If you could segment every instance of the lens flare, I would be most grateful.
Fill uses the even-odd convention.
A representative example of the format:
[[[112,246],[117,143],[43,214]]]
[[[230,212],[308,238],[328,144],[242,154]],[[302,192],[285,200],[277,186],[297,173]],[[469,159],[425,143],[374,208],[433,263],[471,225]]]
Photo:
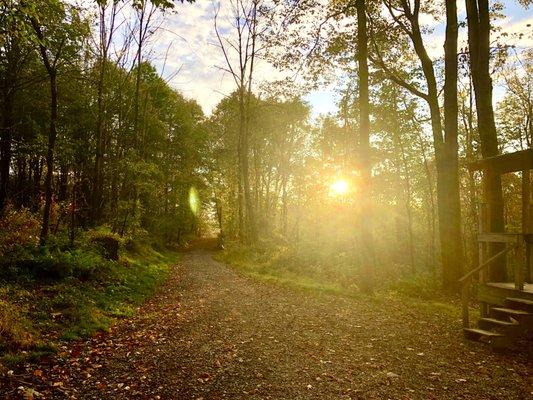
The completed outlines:
[[[200,208],[200,199],[199,194],[195,187],[193,186],[192,186],[189,191],[189,205],[192,213],[196,216],[198,215]]]
[[[330,192],[332,196],[343,196],[347,194],[350,188],[349,183],[345,180],[343,179],[339,179],[337,180],[331,184],[330,188]]]

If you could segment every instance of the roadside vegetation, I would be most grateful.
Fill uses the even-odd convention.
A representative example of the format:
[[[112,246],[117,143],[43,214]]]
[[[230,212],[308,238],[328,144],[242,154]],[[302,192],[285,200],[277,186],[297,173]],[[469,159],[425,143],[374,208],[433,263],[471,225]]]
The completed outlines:
[[[98,331],[107,330],[115,319],[132,315],[138,307],[168,275],[171,265],[179,259],[178,252],[162,248],[157,249],[145,238],[120,237],[104,228],[85,231],[80,236],[75,245],[71,244],[67,234],[59,233],[51,237],[46,247],[36,245],[33,229],[34,221],[29,213],[12,211],[5,217],[10,219],[9,224],[13,229],[4,229],[0,235],[1,251],[0,258],[0,362],[8,366],[55,351],[61,341],[78,339],[93,335]]]
[[[330,251],[303,244],[296,247],[273,241],[265,241],[252,246],[243,246],[236,242],[227,243],[226,249],[214,255],[216,259],[229,265],[240,274],[256,279],[301,290],[313,292],[322,292],[344,297],[364,298],[375,303],[398,302],[414,307],[430,315],[435,314],[446,315],[459,319],[462,313],[457,297],[444,290],[437,282],[439,277],[426,272],[413,275],[408,273],[398,274],[398,270],[382,271],[377,277],[378,283],[372,296],[368,296],[354,282],[358,281],[358,270],[350,267],[353,263],[347,254],[335,253],[334,248]],[[478,313],[477,304],[471,304],[471,312],[475,317]]]

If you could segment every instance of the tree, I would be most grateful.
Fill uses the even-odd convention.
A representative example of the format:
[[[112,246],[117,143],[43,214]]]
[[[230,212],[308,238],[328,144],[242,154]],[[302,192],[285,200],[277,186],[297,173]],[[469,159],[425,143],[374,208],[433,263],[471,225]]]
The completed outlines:
[[[358,103],[359,113],[359,153],[361,169],[361,188],[362,196],[360,196],[361,204],[358,228],[363,246],[363,254],[364,256],[363,265],[365,269],[365,278],[362,283],[363,291],[370,292],[373,290],[373,276],[376,263],[375,261],[371,203],[372,193],[371,183],[372,165],[370,151],[370,114],[369,91],[368,50],[368,40],[367,13],[365,0],[356,0],[357,26],[357,47],[358,81],[359,99]]]
[[[533,50],[530,49],[524,52],[523,56],[514,58],[514,62],[503,71],[504,80],[506,91],[506,95],[498,105],[497,116],[498,127],[503,140],[517,150],[522,150],[533,147]]]
[[[27,16],[35,35],[37,44],[42,61],[48,75],[50,92],[50,111],[48,141],[46,157],[45,200],[40,238],[41,245],[45,244],[49,232],[50,214],[52,203],[52,180],[54,168],[54,153],[57,134],[58,102],[57,80],[58,70],[62,61],[66,59],[65,54],[72,55],[76,50],[80,36],[84,31],[78,10],[72,6],[68,7],[56,0],[42,1],[36,15],[33,9],[27,9]]]
[[[476,110],[481,147],[481,153],[484,158],[499,155],[498,139],[494,115],[492,94],[493,88],[490,70],[490,12],[488,0],[466,0],[466,5],[468,32],[468,43],[470,59],[470,65],[475,97]],[[502,188],[500,176],[485,170],[483,188],[484,196],[488,203],[488,230],[492,232],[504,232],[504,213]],[[505,261],[501,258],[489,266],[489,277],[495,281],[505,281],[506,275]],[[488,250],[493,254],[499,252],[502,248],[500,244],[492,244]]]
[[[258,236],[254,209],[251,196],[249,164],[249,115],[252,92],[255,62],[259,51],[258,40],[261,33],[258,20],[260,9],[261,0],[230,0],[233,23],[236,35],[235,40],[222,36],[218,25],[220,8],[215,14],[215,31],[227,66],[221,68],[231,74],[236,85],[239,102],[239,115],[237,151],[238,155],[239,209],[239,234],[242,241],[252,243],[256,242]],[[233,56],[237,57],[237,62],[233,61]]]
[[[98,69],[97,92],[97,110],[95,148],[95,160],[91,204],[92,218],[96,223],[101,218],[103,189],[103,161],[106,123],[104,114],[105,108],[106,92],[106,75],[109,59],[109,53],[113,40],[116,29],[116,22],[118,7],[120,0],[112,0],[110,6],[108,0],[96,0],[98,8],[99,29],[98,54],[98,59],[94,66]]]
[[[443,277],[443,285],[450,290],[457,288],[457,280],[461,276],[463,260],[461,229],[461,220],[457,152],[457,131],[456,126],[457,112],[453,110],[454,103],[453,94],[457,89],[456,69],[457,61],[455,61],[455,74],[453,57],[457,57],[455,49],[457,31],[453,16],[457,14],[453,4],[447,4],[447,22],[446,45],[446,102],[452,109],[447,110],[444,134],[439,100],[439,96],[435,68],[424,44],[420,22],[421,2],[416,0],[412,6],[409,2],[402,2],[398,8],[395,3],[386,0],[384,3],[400,34],[407,35],[418,58],[427,90],[421,89],[416,82],[405,79],[405,74],[395,69],[394,62],[387,61],[378,39],[373,41],[373,60],[384,72],[388,78],[427,103],[429,110],[437,170],[437,195],[439,222],[439,231]],[[390,35],[390,26],[376,21],[373,29],[379,29],[374,34],[374,38],[384,35]]]
[[[443,273],[443,284],[446,289],[457,290],[463,270],[463,254],[461,222],[461,208],[459,190],[458,139],[458,47],[457,43],[458,39],[457,5],[455,0],[446,0],[446,28],[444,50],[445,65],[444,102],[444,143],[442,147],[443,157],[446,166],[441,165],[440,169],[443,176],[441,186],[445,186],[446,191],[452,189],[453,195],[449,197],[448,204],[441,204],[439,208],[443,206],[447,209],[439,211],[440,234],[449,242],[449,246],[443,247],[442,253]],[[453,222],[445,223],[446,219]]]
[[[28,49],[28,42],[20,16],[21,10],[21,5],[12,1],[5,1],[0,6],[0,25],[4,28],[0,29],[0,73],[2,77],[0,84],[2,103],[1,111],[2,115],[0,129],[0,216],[8,200],[9,190],[9,177],[11,165],[14,128],[14,109],[17,95],[20,90],[21,83],[21,70],[27,61]]]

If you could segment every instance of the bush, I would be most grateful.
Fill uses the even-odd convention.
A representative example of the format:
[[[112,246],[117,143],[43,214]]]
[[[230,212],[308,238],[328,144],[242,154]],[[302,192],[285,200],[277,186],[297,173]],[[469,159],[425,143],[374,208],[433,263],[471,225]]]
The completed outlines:
[[[74,277],[83,280],[102,280],[109,273],[112,262],[105,259],[95,250],[87,250],[79,249],[64,251],[44,247],[31,249],[25,248],[21,248],[16,253],[12,253],[12,257],[2,259],[0,269],[2,278],[13,280],[19,280],[24,277],[48,280],[60,280],[70,277]]]
[[[119,253],[120,243],[118,239],[110,235],[106,236],[102,236],[93,238],[93,243],[97,245],[100,249],[102,254],[107,260],[111,260],[116,261],[119,259]]]
[[[442,297],[442,291],[439,285],[435,282],[434,278],[427,274],[420,274],[406,278],[405,278],[389,285],[388,289],[395,291],[402,295],[413,298],[424,300],[433,300]]]
[[[4,214],[0,220],[0,257],[4,256],[19,249],[20,247],[33,246],[37,245],[39,232],[39,220],[26,209],[14,210],[8,207],[4,212]]]
[[[71,251],[59,253],[56,258],[57,272],[68,271],[68,275],[62,277],[72,276],[81,280],[102,280],[109,273],[110,267],[110,262],[104,259],[99,253],[79,249]]]
[[[28,329],[29,325],[21,315],[21,311],[13,305],[2,300],[0,300],[0,350],[4,351],[6,350],[10,351],[11,350],[26,349],[30,347],[34,344],[32,336]]]

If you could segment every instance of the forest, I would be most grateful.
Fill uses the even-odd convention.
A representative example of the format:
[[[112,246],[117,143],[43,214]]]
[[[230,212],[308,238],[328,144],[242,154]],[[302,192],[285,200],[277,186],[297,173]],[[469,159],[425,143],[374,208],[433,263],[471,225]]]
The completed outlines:
[[[280,398],[526,398],[533,370],[530,357],[533,320],[533,195],[530,172],[533,167],[533,20],[530,1],[446,0],[4,0],[0,1],[0,395],[12,398]],[[272,327],[261,327],[287,350],[343,338],[349,327],[324,322],[307,307],[352,318],[365,329],[361,340],[375,340],[382,324],[409,337],[410,319],[447,330],[420,334],[430,343],[440,342],[442,347],[425,350],[428,359],[437,360],[451,347],[449,365],[464,360],[489,359],[488,383],[459,368],[448,384],[438,371],[431,378],[415,378],[392,364],[376,366],[381,378],[328,378],[325,371],[303,383],[297,363],[282,364],[269,341],[244,356],[234,345],[233,356],[215,356],[199,345],[213,336],[225,343],[248,343],[231,320],[261,321],[268,313]],[[147,355],[139,382],[123,378],[113,352],[137,346]],[[170,383],[170,373],[151,373],[171,363],[145,342],[170,355],[179,348],[188,354],[174,368],[181,384]],[[516,359],[461,344],[461,327],[467,338],[479,340],[497,350],[523,346]],[[247,369],[247,361],[260,357],[288,370],[287,375]],[[335,341],[331,348],[363,363],[369,353],[351,353]],[[283,330],[290,312],[299,327],[291,338]],[[409,353],[415,346],[397,338],[388,347]],[[203,76],[224,85],[200,92]],[[334,360],[336,377],[353,367]],[[211,56],[206,73],[193,58]],[[320,368],[328,368],[329,349],[325,343]],[[435,397],[428,397],[426,380],[436,381]],[[172,346],[164,344],[183,336],[189,344]],[[514,372],[501,377],[494,368],[500,366]],[[187,313],[200,315],[191,329]],[[469,314],[478,320],[479,329],[471,327]],[[140,330],[129,332],[127,320]],[[182,56],[188,46],[195,56]],[[407,378],[402,390],[395,382]],[[309,333],[309,345],[299,335]]]

